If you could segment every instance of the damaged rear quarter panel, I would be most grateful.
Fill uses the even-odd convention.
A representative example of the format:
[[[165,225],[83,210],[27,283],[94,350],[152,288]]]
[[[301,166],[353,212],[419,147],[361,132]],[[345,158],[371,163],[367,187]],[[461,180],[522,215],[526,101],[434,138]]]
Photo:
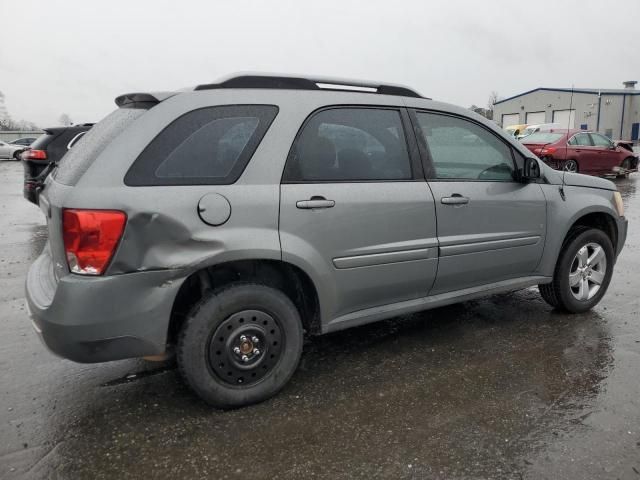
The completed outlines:
[[[101,189],[99,193],[92,195],[92,203],[103,205],[108,202],[111,208],[121,209],[127,212],[128,217],[125,231],[107,273],[111,275],[142,271],[166,269],[176,271],[176,275],[184,277],[206,266],[241,259],[255,258],[281,260],[281,254],[278,233],[278,216],[279,194],[277,185],[237,185],[219,186],[163,186],[109,189]],[[213,192],[226,196],[231,206],[232,213],[228,221],[220,226],[209,226],[200,219],[197,208],[200,197]]]

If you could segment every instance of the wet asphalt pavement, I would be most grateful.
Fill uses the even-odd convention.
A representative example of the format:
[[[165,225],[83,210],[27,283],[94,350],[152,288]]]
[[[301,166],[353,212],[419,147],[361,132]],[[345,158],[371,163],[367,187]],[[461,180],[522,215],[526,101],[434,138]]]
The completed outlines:
[[[571,316],[555,312],[531,289],[422,313],[308,340],[299,370],[281,394],[260,405],[228,412],[210,409],[184,386],[174,366],[132,360],[86,366],[52,356],[40,343],[33,331],[24,308],[23,285],[28,266],[41,252],[47,236],[42,213],[21,197],[21,166],[16,162],[0,162],[0,478],[109,479],[144,478],[423,478],[640,479],[640,303],[638,292],[640,265],[640,176],[618,182],[630,221],[629,236],[606,297],[592,312]]]

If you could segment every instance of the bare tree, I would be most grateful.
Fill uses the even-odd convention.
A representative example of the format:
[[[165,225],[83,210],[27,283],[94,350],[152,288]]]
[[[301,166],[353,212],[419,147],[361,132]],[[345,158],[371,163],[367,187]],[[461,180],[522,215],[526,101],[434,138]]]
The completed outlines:
[[[0,131],[7,131],[30,130],[39,130],[39,127],[35,123],[23,120],[15,121],[12,119],[5,104],[5,95],[0,91]]]
[[[492,111],[481,107],[476,106],[475,103],[468,108],[471,110],[486,118],[491,119],[492,119]]]
[[[492,91],[490,94],[487,104],[487,108],[486,110],[487,114],[485,116],[489,119],[493,119],[493,112],[495,103],[499,101],[500,98],[497,91]]]
[[[71,117],[66,113],[62,113],[57,121],[63,126],[69,126],[73,125],[73,123]]]

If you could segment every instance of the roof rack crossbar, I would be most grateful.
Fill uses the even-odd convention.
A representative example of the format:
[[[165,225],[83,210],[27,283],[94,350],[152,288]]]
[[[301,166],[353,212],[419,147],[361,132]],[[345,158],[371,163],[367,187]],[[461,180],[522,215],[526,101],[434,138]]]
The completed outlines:
[[[286,76],[254,75],[239,75],[227,78],[217,83],[197,85],[194,90],[226,89],[231,88],[280,89],[309,90],[326,90],[355,91],[391,95],[405,96],[417,98],[423,98],[420,94],[410,88],[398,85],[382,84],[368,82],[327,78],[313,78]]]

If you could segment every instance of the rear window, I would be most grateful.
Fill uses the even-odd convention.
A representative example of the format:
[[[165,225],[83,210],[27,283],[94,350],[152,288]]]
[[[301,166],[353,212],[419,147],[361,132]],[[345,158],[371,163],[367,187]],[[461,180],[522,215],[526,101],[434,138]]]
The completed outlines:
[[[269,105],[235,105],[227,106],[208,107],[192,111],[176,119],[153,139],[136,160],[125,176],[125,184],[132,186],[213,184],[233,184],[241,175],[277,113],[277,107]]]
[[[146,111],[145,109],[120,108],[114,111],[97,124],[91,128],[73,148],[67,152],[55,175],[56,182],[74,186],[81,177],[110,142]]]
[[[553,143],[557,141],[562,138],[565,134],[555,133],[541,132],[537,132],[526,137],[522,139],[522,143]]]
[[[37,138],[31,145],[31,148],[35,150],[45,150],[47,146],[56,136],[57,135],[53,134],[45,133]]]

